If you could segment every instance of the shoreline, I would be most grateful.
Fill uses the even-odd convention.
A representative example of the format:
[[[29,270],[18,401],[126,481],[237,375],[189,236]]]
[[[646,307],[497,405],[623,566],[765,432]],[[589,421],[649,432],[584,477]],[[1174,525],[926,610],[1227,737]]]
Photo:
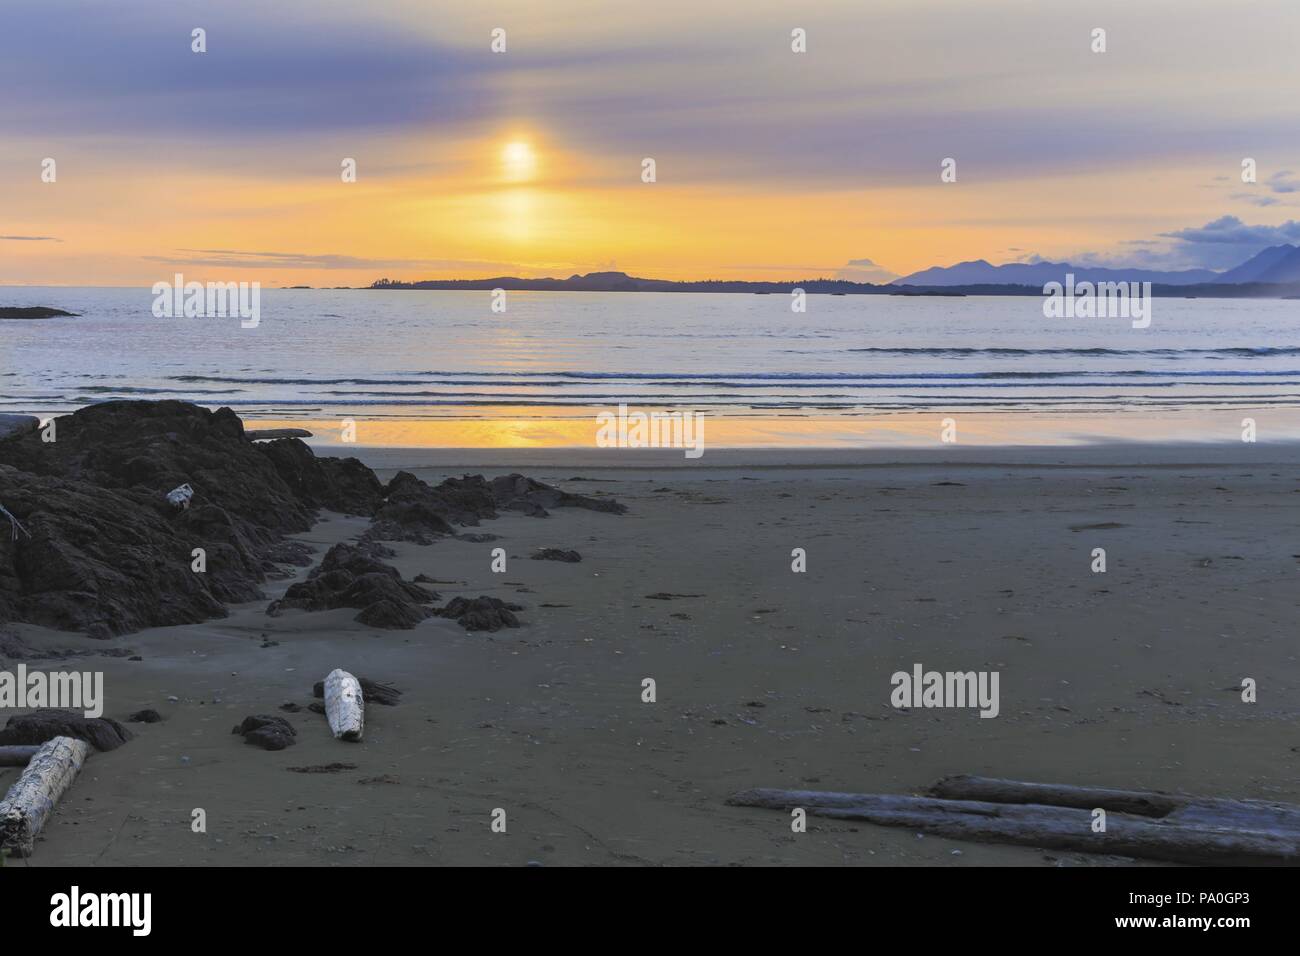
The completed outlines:
[[[922,468],[1021,469],[1101,469],[1138,466],[1159,469],[1203,469],[1237,465],[1291,467],[1300,466],[1300,442],[1187,444],[1117,443],[1077,446],[947,446],[940,448],[907,447],[862,449],[737,448],[711,449],[699,459],[685,459],[680,449],[600,449],[580,447],[486,449],[474,448],[385,447],[319,443],[311,438],[307,442],[318,455],[353,456],[377,471],[444,469],[451,471],[482,469],[490,471],[553,469],[617,473],[644,471],[702,472],[717,477],[714,473],[740,470],[773,471],[863,471]]]

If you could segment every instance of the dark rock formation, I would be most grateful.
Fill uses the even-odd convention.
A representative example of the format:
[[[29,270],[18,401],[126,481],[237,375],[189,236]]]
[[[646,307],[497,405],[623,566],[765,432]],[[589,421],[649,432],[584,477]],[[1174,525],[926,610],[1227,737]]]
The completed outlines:
[[[354,460],[318,459],[297,439],[255,444],[246,439],[241,421],[227,408],[213,412],[185,402],[105,402],[56,419],[53,443],[34,431],[0,439],[0,501],[24,530],[0,518],[0,621],[17,620],[105,637],[149,627],[191,623],[225,615],[224,604],[260,599],[260,584],[283,563],[304,565],[309,549],[282,536],[309,529],[319,507],[370,514],[382,490],[373,473]],[[195,489],[189,509],[179,510],[165,502],[165,494],[183,483]],[[201,574],[191,569],[196,547],[206,552],[206,570]]]
[[[168,516],[162,497],[132,490],[106,490],[85,482],[35,476],[0,466],[0,502],[20,519],[27,533],[14,540],[0,521],[0,619],[22,621],[103,638],[145,627],[195,622],[226,615],[222,600],[252,600],[259,594],[257,567],[236,547],[216,539],[202,544]],[[196,574],[191,570],[192,548],[206,547],[210,574]]]
[[[117,401],[90,406],[55,420],[52,442],[44,430],[20,429],[0,438],[0,502],[13,520],[0,513],[0,622],[19,621],[106,637],[152,627],[193,623],[225,615],[225,605],[261,599],[263,582],[309,563],[310,548],[285,536],[309,530],[321,508],[373,517],[365,557],[377,560],[376,539],[428,542],[511,509],[540,517],[557,507],[578,507],[615,514],[627,510],[614,499],[574,495],[517,474],[491,480],[471,475],[432,486],[403,471],[385,486],[357,459],[318,458],[300,439],[251,442],[240,419],[227,407],[213,411],[179,401]],[[437,597],[401,580],[394,568],[323,567],[272,607],[355,607],[372,626],[409,628],[428,614],[423,605]],[[183,484],[194,490],[187,509],[169,505],[165,495]],[[205,571],[193,570],[196,548],[204,551]]]
[[[40,424],[40,419],[34,416],[4,413],[0,417],[0,439],[15,435],[19,435],[32,432],[38,429]]]
[[[480,518],[495,518],[494,502],[485,480],[481,477],[447,480],[435,488],[407,472],[399,472],[386,486],[384,503],[376,510],[370,534],[377,539],[410,541],[428,545],[435,537],[456,534],[452,522],[464,525],[477,525]]]
[[[58,317],[74,317],[78,314],[50,307],[0,307],[0,319],[24,319],[28,320]]]
[[[576,507],[616,514],[625,513],[626,507],[614,500],[572,494],[518,474],[499,477],[489,482],[481,475],[447,479],[434,487],[406,472],[399,472],[386,486],[384,503],[376,510],[370,536],[385,540],[404,540],[427,545],[436,537],[455,534],[455,526],[477,526],[481,520],[496,518],[499,511],[512,510],[539,517],[548,516],[547,508]],[[458,535],[465,539],[478,541],[493,540],[491,535]]]
[[[307,580],[291,585],[284,597],[268,606],[267,614],[277,616],[287,609],[315,611],[347,607],[362,610],[355,620],[379,628],[410,629],[433,613],[425,606],[438,598],[438,594],[402,580],[398,571],[373,555],[387,551],[371,541],[357,545],[342,543],[331,548],[320,565],[311,572]]]
[[[292,725],[282,717],[267,715],[253,715],[247,717],[238,725],[232,729],[232,733],[243,735],[246,743],[255,745],[267,750],[282,750],[295,743],[296,731]]]
[[[318,458],[305,443],[295,437],[255,444],[256,450],[270,459],[280,477],[295,495],[313,509],[326,509],[347,514],[372,515],[384,498],[384,486],[369,468],[356,459]]]
[[[0,745],[38,745],[61,735],[84,740],[101,752],[116,749],[134,736],[117,721],[110,718],[87,718],[74,712],[55,709],[40,709],[28,714],[12,716],[0,732]]]
[[[627,507],[611,498],[597,498],[569,493],[519,474],[512,474],[493,479],[490,484],[498,509],[521,511],[531,516],[546,517],[550,508],[573,507],[614,514],[626,513]]]
[[[553,548],[544,548],[536,552],[529,557],[533,560],[543,560],[556,561],[570,563],[576,563],[581,562],[582,558],[579,552],[575,550],[565,550]]]
[[[524,609],[519,605],[506,603],[498,599],[486,596],[471,599],[460,597],[455,598],[444,607],[434,612],[440,616],[454,619],[468,631],[497,631],[504,627],[518,628],[521,624],[512,612]]]
[[[144,709],[133,714],[128,717],[128,722],[158,723],[163,720],[162,716],[155,710],[151,709]]]

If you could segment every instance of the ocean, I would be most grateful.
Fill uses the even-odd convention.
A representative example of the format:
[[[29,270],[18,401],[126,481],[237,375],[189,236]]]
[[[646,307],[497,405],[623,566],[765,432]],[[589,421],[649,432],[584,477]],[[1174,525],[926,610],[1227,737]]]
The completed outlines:
[[[704,410],[716,439],[742,444],[833,445],[859,440],[862,422],[884,423],[892,438],[924,437],[930,427],[892,429],[892,423],[951,415],[983,422],[1035,420],[1024,441],[1069,441],[1155,430],[1155,435],[1193,441],[1206,421],[1223,421],[1206,440],[1236,438],[1236,420],[1258,413],[1274,424],[1273,437],[1300,438],[1300,301],[1155,298],[1150,327],[1138,330],[1125,318],[1047,319],[1039,297],[810,296],[804,313],[793,313],[785,295],[510,292],[504,313],[493,312],[490,292],[263,289],[257,328],[242,328],[238,318],[156,318],[150,289],[6,287],[0,290],[0,305],[47,305],[81,314],[75,318],[0,321],[0,411],[50,415],[113,399],[172,398],[232,408],[249,420],[330,428],[346,419],[386,425],[370,433],[420,444],[583,444],[595,410],[618,406]]]

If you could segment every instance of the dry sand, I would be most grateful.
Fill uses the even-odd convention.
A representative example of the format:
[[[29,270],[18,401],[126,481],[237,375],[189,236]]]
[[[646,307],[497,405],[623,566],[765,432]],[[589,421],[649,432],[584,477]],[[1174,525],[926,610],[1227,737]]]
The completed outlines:
[[[712,452],[696,463],[667,457],[575,453],[366,450],[362,456],[386,478],[400,465],[431,481],[466,471],[519,470],[574,491],[612,494],[631,508],[624,517],[566,509],[545,520],[509,514],[476,530],[503,536],[497,543],[396,544],[402,574],[434,577],[443,596],[490,594],[526,605],[523,628],[483,635],[438,618],[409,631],[377,631],[353,622],[351,610],[266,617],[265,602],[235,608],[226,620],[143,632],[106,643],[136,649],[144,661],[93,657],[31,666],[104,670],[109,717],[153,706],[166,721],[131,725],[137,738],[91,760],[27,865],[701,864],[1076,865],[1128,860],[959,842],[899,830],[811,818],[808,833],[793,835],[785,814],[724,805],[733,790],[767,785],[907,794],[951,773],[1300,802],[1300,652],[1296,647],[1300,448],[1237,445],[891,453],[892,465],[862,453]],[[229,732],[244,716],[311,701],[311,685],[336,666],[404,689],[399,707],[369,706],[363,744],[335,742],[316,713],[286,714],[299,733],[296,747],[265,753]],[[1001,716],[981,720],[973,710],[894,710],[889,676],[917,662],[932,670],[999,670]],[[302,539],[323,550],[364,530],[364,520],[331,515]],[[102,648],[103,643],[22,625],[17,631],[35,645]],[[580,550],[580,565],[528,560],[540,546]],[[501,545],[511,556],[506,574],[490,573],[490,550]],[[290,771],[337,761],[357,768],[328,774]],[[1258,704],[1241,702],[1241,678],[1258,680]],[[808,573],[791,573],[791,548],[807,549]],[[1108,573],[1089,571],[1094,547],[1108,551]],[[191,833],[191,809],[207,811],[207,833]],[[493,808],[507,811],[507,833],[489,830]],[[641,702],[644,677],[657,681],[657,703]],[[699,596],[647,600],[656,591]]]

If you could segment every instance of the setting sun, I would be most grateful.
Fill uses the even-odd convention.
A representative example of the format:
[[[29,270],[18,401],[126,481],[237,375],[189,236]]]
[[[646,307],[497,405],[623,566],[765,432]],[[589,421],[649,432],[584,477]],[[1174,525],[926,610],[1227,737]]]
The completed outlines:
[[[536,171],[537,163],[537,157],[530,143],[523,141],[512,141],[504,146],[502,153],[502,163],[506,179],[513,182],[523,182],[533,179]]]

